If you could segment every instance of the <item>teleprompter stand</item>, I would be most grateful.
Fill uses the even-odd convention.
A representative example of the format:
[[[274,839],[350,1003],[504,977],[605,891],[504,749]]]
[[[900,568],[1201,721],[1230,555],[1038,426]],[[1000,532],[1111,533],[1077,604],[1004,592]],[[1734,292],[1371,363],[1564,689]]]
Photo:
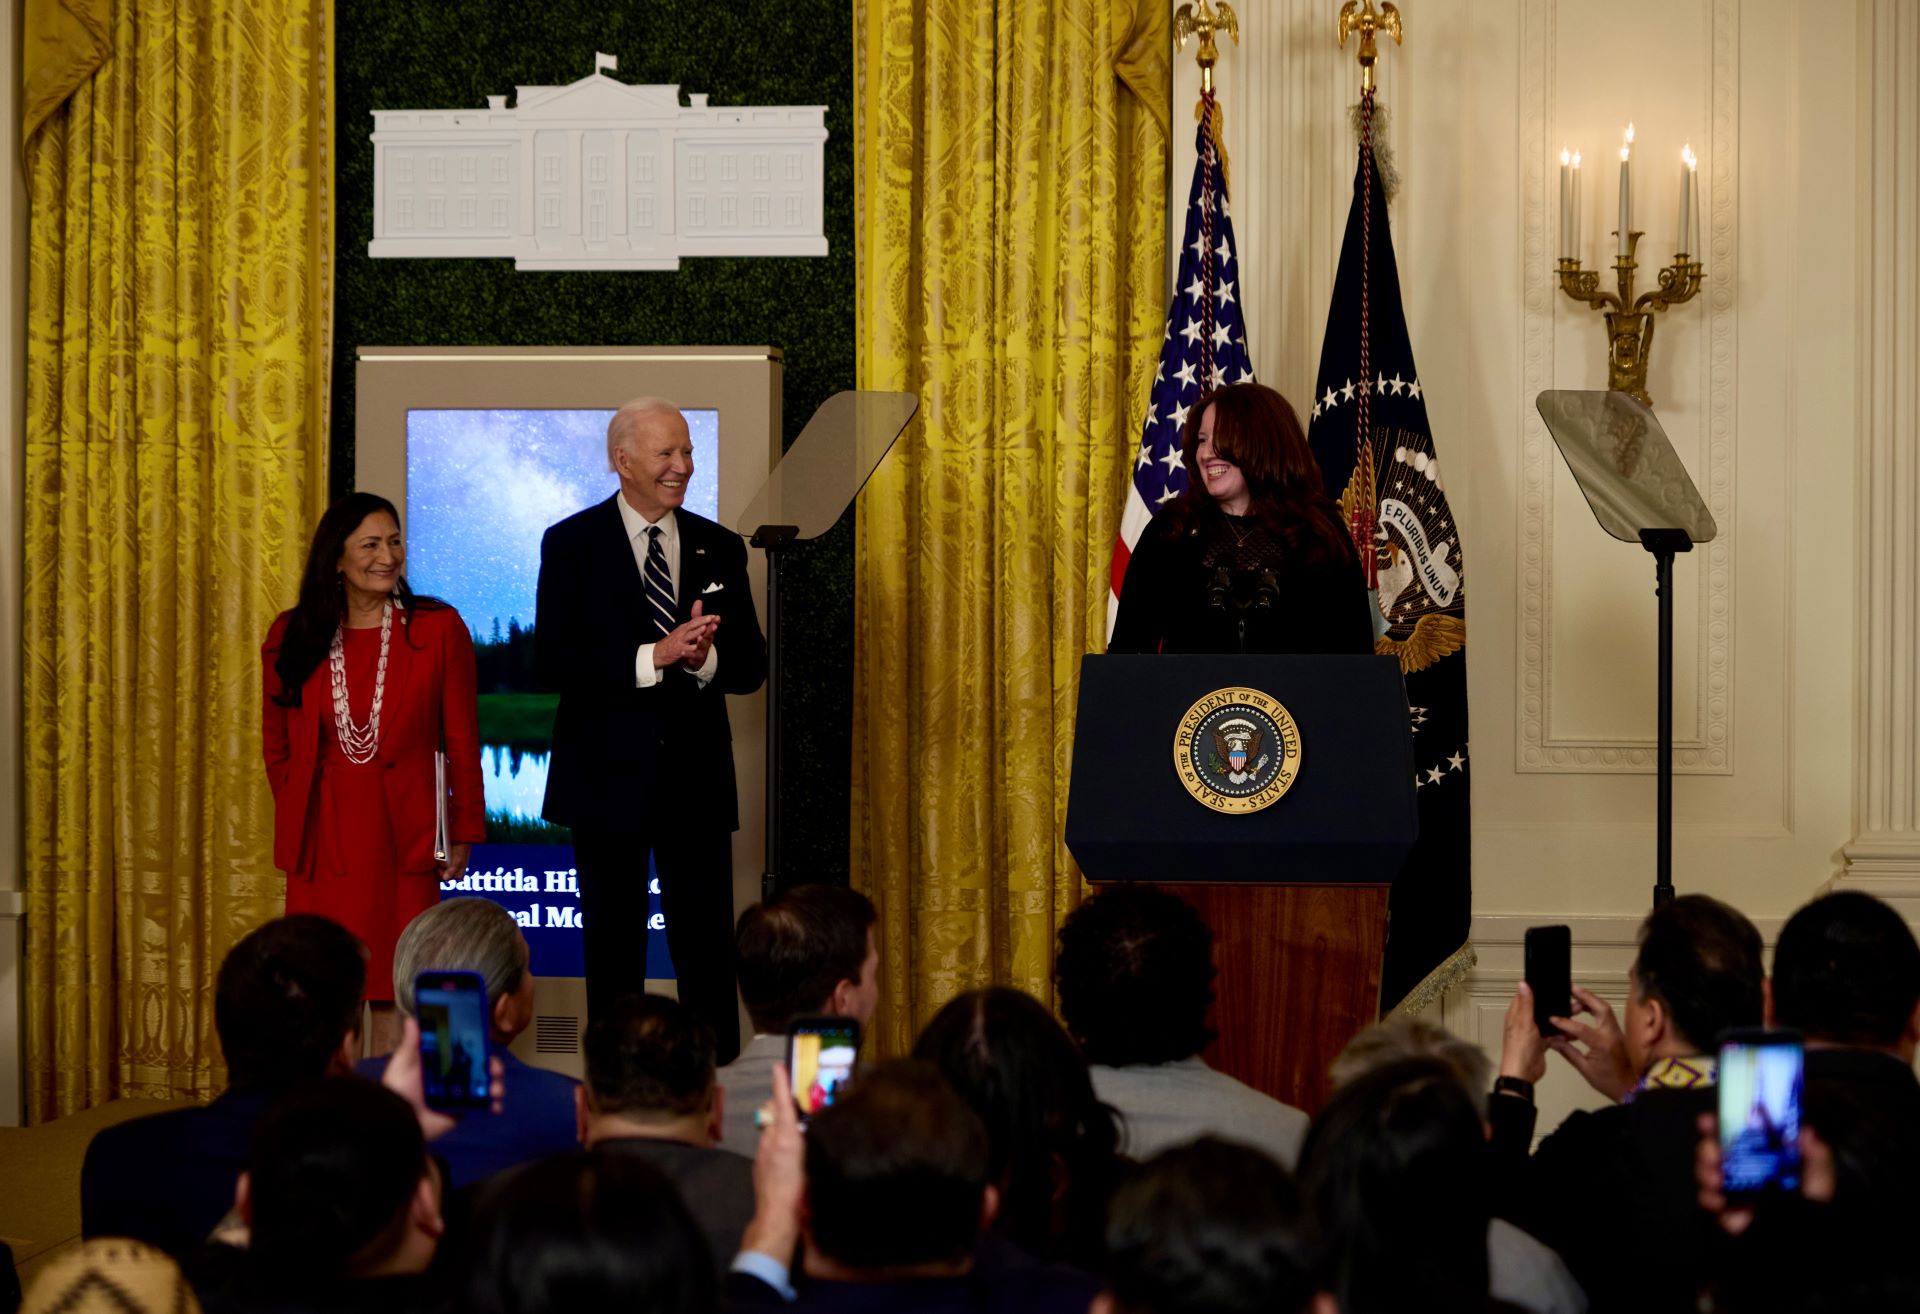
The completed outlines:
[[[1655,908],[1674,898],[1672,863],[1673,785],[1673,571],[1675,556],[1716,537],[1718,527],[1650,408],[1624,391],[1548,391],[1540,393],[1535,405],[1602,529],[1619,540],[1638,543],[1654,556],[1658,605],[1657,669],[1656,850]]]
[[[734,528],[765,553],[767,569],[766,827],[762,898],[771,898],[779,889],[782,866],[781,745],[781,567],[784,554],[797,542],[815,538],[829,531],[840,519],[917,410],[919,400],[909,393],[843,391],[824,401],[777,464]]]

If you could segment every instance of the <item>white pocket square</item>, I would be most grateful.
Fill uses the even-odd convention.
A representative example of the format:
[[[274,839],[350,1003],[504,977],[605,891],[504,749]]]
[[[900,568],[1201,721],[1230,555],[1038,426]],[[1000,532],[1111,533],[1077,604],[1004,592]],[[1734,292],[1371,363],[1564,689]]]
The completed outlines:
[[[708,594],[712,594],[720,591],[725,587],[722,582],[716,581],[711,583],[702,590],[703,595]]]

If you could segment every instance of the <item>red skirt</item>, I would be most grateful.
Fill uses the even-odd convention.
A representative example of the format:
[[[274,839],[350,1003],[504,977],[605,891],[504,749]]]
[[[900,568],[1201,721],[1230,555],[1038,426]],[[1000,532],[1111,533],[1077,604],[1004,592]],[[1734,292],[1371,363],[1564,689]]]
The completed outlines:
[[[368,947],[366,998],[371,1001],[393,1000],[393,954],[398,935],[413,918],[440,899],[437,872],[406,872],[399,869],[399,846],[393,834],[385,789],[386,765],[377,759],[357,766],[339,754],[330,731],[324,732],[301,865],[287,882],[286,912],[324,914],[352,931]]]

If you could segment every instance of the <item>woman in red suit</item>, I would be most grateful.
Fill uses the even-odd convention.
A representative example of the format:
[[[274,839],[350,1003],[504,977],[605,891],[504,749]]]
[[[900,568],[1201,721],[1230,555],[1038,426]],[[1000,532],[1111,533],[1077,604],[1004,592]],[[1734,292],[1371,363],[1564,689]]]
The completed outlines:
[[[436,600],[414,597],[404,581],[405,550],[395,509],[386,499],[361,491],[340,499],[323,515],[311,545],[296,606],[275,619],[263,646],[263,751],[275,803],[275,862],[288,876],[286,911],[324,914],[348,927],[368,946],[367,997],[375,1006],[375,1048],[392,1030],[392,953],[397,936],[414,916],[438,900],[439,882],[462,876],[472,844],[485,838],[485,813],[478,741],[475,658],[470,634],[456,610]],[[436,750],[446,752],[445,847],[437,856],[436,761]]]

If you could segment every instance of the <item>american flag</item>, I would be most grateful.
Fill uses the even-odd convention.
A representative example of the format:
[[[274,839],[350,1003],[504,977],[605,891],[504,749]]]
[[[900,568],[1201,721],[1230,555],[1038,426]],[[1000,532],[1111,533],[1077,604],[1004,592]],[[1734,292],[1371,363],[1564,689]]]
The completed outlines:
[[[1204,98],[1176,288],[1167,315],[1163,345],[1145,417],[1130,491],[1112,561],[1108,628],[1110,634],[1132,549],[1151,517],[1187,487],[1180,440],[1193,403],[1208,389],[1253,380],[1240,304],[1239,266],[1228,206],[1223,163],[1207,128],[1215,110],[1212,96]]]

